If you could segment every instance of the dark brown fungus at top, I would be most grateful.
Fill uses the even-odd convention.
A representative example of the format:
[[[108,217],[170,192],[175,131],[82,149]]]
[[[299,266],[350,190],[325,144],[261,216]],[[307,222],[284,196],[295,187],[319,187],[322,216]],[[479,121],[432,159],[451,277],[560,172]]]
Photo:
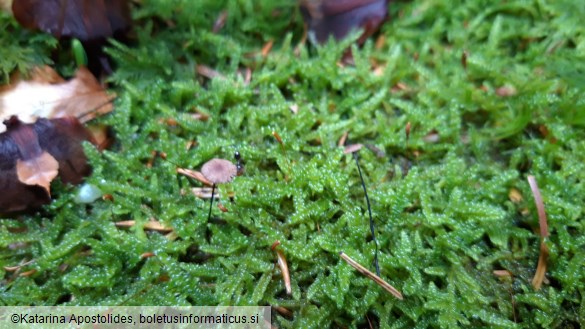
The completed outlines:
[[[304,19],[308,27],[309,38],[311,42],[318,44],[326,42],[331,35],[337,40],[343,39],[354,29],[363,29],[363,33],[357,41],[360,45],[370,36],[378,30],[381,25],[388,17],[388,5],[391,0],[300,0],[300,8]]]
[[[84,46],[88,57],[88,65],[93,74],[102,70],[107,72],[110,68],[102,48],[106,43],[108,38],[113,38],[126,42],[126,34],[131,26],[130,6],[128,0],[103,0],[99,1],[85,0],[13,0],[12,10],[17,21],[23,26],[30,29],[37,29],[52,34],[58,38],[78,38]]]

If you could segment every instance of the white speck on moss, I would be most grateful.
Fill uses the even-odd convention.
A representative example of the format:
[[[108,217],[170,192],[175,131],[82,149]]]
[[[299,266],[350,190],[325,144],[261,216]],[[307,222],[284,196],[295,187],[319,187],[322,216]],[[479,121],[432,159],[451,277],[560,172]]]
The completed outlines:
[[[102,192],[99,188],[94,185],[86,183],[82,185],[81,185],[75,198],[75,202],[78,203],[83,203],[88,204],[93,202],[102,196]]]

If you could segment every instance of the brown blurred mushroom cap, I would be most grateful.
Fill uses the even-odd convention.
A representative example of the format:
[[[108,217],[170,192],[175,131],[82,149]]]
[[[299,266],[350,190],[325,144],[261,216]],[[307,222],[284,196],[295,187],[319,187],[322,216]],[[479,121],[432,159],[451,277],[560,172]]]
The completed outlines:
[[[79,0],[15,0],[12,5],[12,10],[17,21],[26,28],[37,29],[50,33],[58,37],[73,37],[85,41],[110,38],[118,33],[130,28],[131,22],[129,0],[111,0],[101,1]]]

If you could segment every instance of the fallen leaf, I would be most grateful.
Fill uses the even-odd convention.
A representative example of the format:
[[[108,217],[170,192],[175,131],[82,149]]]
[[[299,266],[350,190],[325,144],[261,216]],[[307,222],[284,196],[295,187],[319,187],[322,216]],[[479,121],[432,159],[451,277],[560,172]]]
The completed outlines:
[[[86,128],[90,133],[94,141],[95,146],[101,151],[106,149],[113,144],[114,140],[113,133],[108,126],[102,125],[90,125]]]
[[[55,71],[47,66],[33,70],[31,79],[26,81],[16,77],[9,86],[0,89],[0,120],[9,118],[13,115],[17,115],[21,122],[32,123],[39,118],[56,118],[74,116],[85,122],[113,110],[112,100],[116,97],[112,95],[108,95],[92,74],[84,67],[79,68],[73,80],[65,81],[59,77]],[[0,132],[5,131],[4,127],[0,127]]]
[[[0,212],[14,212],[38,207],[50,202],[50,183],[58,175],[64,183],[80,183],[91,170],[89,166],[81,144],[82,140],[92,140],[83,126],[75,118],[39,119],[35,124],[24,124],[14,116],[3,122],[7,127],[7,131],[0,134],[0,191],[10,191],[10,193],[0,193]]]
[[[55,158],[46,152],[42,152],[40,156],[24,161],[20,159],[17,160],[16,169],[19,181],[27,185],[37,185],[42,187],[50,194],[50,183],[58,174],[59,165]]]
[[[0,10],[4,11],[5,12],[10,13],[12,12],[11,8],[13,0],[0,0]]]

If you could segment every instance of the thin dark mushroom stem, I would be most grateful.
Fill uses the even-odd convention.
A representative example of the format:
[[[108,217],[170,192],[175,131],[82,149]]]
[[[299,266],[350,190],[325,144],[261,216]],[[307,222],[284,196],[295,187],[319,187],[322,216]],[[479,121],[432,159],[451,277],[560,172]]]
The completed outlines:
[[[212,212],[212,208],[214,197],[214,192],[216,184],[214,183],[212,186],[212,191],[210,205],[208,216],[208,221],[210,220]]]
[[[361,182],[362,187],[364,191],[369,217],[370,228],[371,232],[372,238],[375,244],[375,250],[374,265],[376,270],[376,274],[380,277],[380,272],[378,258],[378,243],[375,234],[375,225],[372,214],[370,202],[366,187],[358,159],[357,152],[354,152],[353,154],[359,174]]]

